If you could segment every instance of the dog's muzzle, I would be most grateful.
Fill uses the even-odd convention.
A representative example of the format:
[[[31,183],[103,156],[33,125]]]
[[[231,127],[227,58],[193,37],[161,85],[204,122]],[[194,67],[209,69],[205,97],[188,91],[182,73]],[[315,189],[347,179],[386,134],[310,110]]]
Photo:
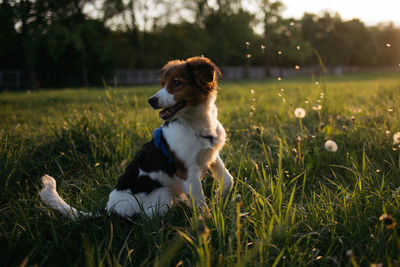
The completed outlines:
[[[152,107],[155,109],[159,108],[158,105],[158,97],[152,96],[154,97],[150,97],[148,100],[148,102],[151,106]]]

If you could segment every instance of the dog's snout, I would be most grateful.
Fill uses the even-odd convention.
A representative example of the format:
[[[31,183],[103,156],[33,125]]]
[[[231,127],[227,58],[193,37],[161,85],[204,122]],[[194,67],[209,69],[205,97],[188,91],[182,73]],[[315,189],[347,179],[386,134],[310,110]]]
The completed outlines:
[[[148,102],[153,108],[157,108],[158,98],[159,97],[152,96],[154,97],[150,97],[148,100]]]

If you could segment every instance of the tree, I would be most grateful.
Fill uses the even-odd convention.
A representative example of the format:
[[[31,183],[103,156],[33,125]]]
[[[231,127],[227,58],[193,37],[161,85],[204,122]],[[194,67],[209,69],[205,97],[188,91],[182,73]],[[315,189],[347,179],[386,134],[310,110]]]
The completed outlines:
[[[283,3],[279,1],[271,2],[268,0],[261,0],[260,7],[264,31],[264,39],[266,48],[264,54],[264,62],[265,74],[268,78],[270,76],[270,72],[271,60],[270,56],[272,45],[273,39],[275,39],[280,25],[282,22],[282,18],[281,13],[284,7]]]

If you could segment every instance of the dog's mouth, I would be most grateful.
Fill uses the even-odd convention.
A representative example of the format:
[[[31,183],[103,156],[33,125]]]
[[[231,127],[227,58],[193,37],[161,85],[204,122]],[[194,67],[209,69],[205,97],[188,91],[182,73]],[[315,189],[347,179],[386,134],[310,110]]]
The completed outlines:
[[[167,120],[173,117],[179,111],[185,107],[186,102],[183,100],[179,102],[178,103],[171,107],[166,108],[159,112],[159,117],[164,120]]]

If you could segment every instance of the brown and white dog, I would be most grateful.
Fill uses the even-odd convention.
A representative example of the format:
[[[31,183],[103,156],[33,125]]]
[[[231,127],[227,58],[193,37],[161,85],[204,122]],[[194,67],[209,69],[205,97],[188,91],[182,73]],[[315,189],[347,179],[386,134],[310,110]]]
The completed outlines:
[[[137,153],[134,159],[120,177],[115,189],[110,194],[106,209],[108,213],[114,212],[122,216],[131,216],[143,211],[150,216],[157,214],[163,215],[171,206],[176,198],[184,196],[188,199],[192,198],[196,207],[206,207],[206,202],[201,183],[201,179],[209,168],[214,177],[220,184],[220,192],[224,195],[230,190],[233,184],[233,178],[226,169],[220,157],[219,153],[225,142],[226,134],[224,129],[217,119],[217,109],[215,102],[217,96],[218,80],[221,76],[219,68],[209,59],[202,57],[193,57],[184,61],[178,60],[170,61],[161,69],[160,76],[162,89],[148,99],[148,103],[155,109],[161,109],[159,116],[164,122],[160,127],[154,131],[152,140],[144,145]],[[51,207],[72,218],[92,214],[78,211],[70,206],[61,199],[56,191],[56,183],[52,177],[46,175],[42,177],[43,188],[40,193],[41,198]]]

